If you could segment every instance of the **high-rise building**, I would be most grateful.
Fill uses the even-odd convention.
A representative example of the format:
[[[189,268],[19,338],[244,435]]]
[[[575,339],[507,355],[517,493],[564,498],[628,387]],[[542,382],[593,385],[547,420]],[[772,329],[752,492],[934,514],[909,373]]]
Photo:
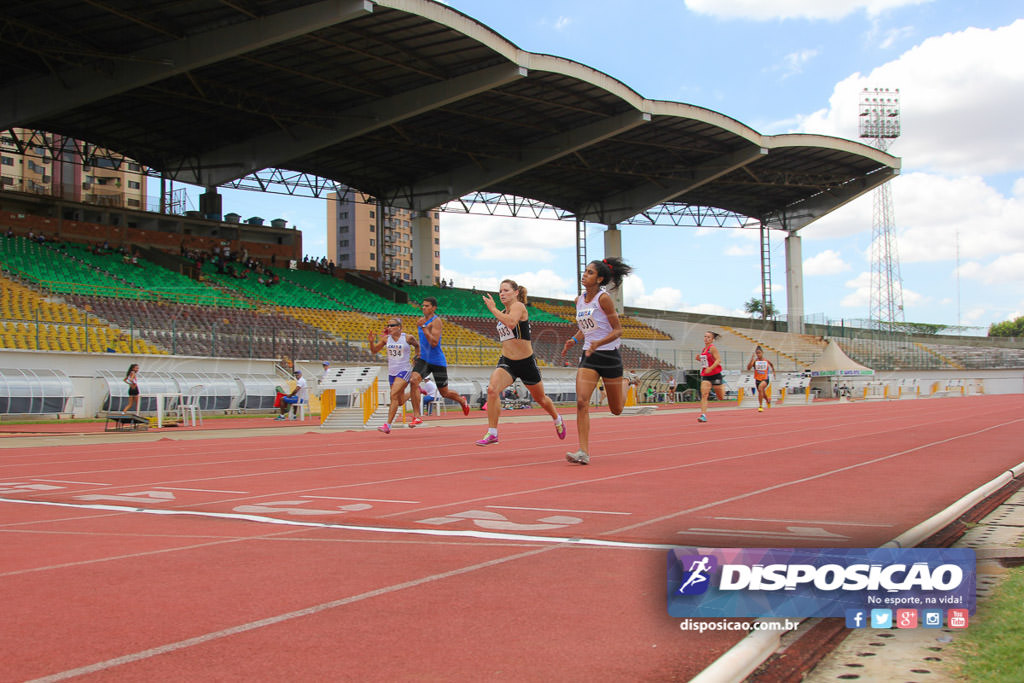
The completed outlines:
[[[341,268],[380,272],[386,277],[396,277],[406,282],[416,281],[421,284],[434,283],[440,275],[440,212],[432,209],[425,218],[429,223],[428,229],[423,217],[417,219],[412,211],[382,206],[373,197],[354,191],[349,191],[339,198],[338,192],[327,195],[327,258]],[[427,254],[421,253],[422,248],[428,250]]]
[[[0,189],[4,190],[56,196],[66,200],[98,205],[146,210],[146,174],[139,163],[89,144],[54,134],[17,128],[0,133]]]

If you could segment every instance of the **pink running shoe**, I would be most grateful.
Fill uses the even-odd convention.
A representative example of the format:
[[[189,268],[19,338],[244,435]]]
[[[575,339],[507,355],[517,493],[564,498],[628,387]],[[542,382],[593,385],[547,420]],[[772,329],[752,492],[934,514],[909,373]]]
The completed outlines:
[[[416,417],[410,421],[410,428],[414,427],[423,423],[423,421],[420,417]]]
[[[498,443],[499,440],[497,436],[488,433],[485,437],[475,442],[479,446],[484,446]]]
[[[390,426],[386,424],[380,426],[376,429],[381,432],[386,434],[390,434],[391,430]]]
[[[563,441],[566,437],[566,429],[564,419],[559,423],[555,424],[555,429],[559,439]]]
[[[464,414],[464,416],[469,416],[470,412],[470,407],[468,403],[469,402],[467,402],[462,405],[462,410]]]

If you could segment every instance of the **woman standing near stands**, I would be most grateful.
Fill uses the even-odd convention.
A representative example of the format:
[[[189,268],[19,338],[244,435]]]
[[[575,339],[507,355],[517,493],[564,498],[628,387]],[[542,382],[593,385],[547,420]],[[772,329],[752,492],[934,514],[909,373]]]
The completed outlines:
[[[582,335],[583,346],[576,377],[578,450],[565,455],[568,461],[585,465],[589,463],[589,436],[590,430],[589,407],[591,397],[599,381],[603,379],[610,412],[616,415],[621,414],[625,401],[625,382],[623,378],[623,363],[619,349],[622,328],[611,297],[604,288],[608,285],[619,289],[623,279],[633,269],[616,256],[590,262],[580,280],[585,291],[576,298],[577,323]],[[578,332],[564,343],[562,354],[566,354],[570,347],[579,343]]]
[[[128,402],[121,414],[127,414],[133,407],[138,411],[140,398],[140,391],[138,385],[138,378],[139,364],[131,364],[123,381],[128,385]]]
[[[710,391],[713,387],[718,400],[724,400],[725,389],[722,371],[721,357],[713,342],[721,336],[717,333],[709,331],[704,334],[704,349],[695,358],[700,362],[701,384],[701,413],[697,419],[701,422],[707,422],[707,405]]]
[[[537,365],[532,346],[528,311],[526,307],[527,295],[526,288],[507,278],[500,283],[498,295],[504,309],[499,311],[490,294],[482,295],[483,302],[498,321],[497,330],[502,352],[496,367],[489,380],[487,388],[488,433],[475,444],[482,446],[498,443],[498,432],[497,428],[501,410],[501,393],[517,379],[521,379],[535,401],[553,418],[555,430],[559,439],[565,439],[566,430],[562,419],[551,400],[544,391],[541,375]]]
[[[758,396],[759,404],[758,411],[762,413],[763,409],[762,405],[765,401],[770,409],[771,401],[767,391],[770,383],[769,368],[772,374],[776,371],[771,361],[764,357],[762,346],[758,345],[747,367],[747,370],[754,369],[754,378]]]

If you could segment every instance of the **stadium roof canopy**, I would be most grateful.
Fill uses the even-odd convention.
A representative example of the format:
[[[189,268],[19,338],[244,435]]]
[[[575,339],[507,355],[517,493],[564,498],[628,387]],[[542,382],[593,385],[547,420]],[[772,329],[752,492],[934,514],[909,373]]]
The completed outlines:
[[[95,143],[162,171],[171,179],[212,187],[266,168],[280,168],[325,177],[402,207],[426,210],[475,191],[514,195],[548,203],[589,221],[614,224],[662,203],[682,203],[730,211],[793,231],[891,178],[899,170],[899,159],[854,141],[814,135],[765,136],[720,113],[687,104],[646,99],[609,75],[567,59],[523,51],[486,26],[433,0],[35,0],[0,3],[0,130],[15,127],[39,129]]]

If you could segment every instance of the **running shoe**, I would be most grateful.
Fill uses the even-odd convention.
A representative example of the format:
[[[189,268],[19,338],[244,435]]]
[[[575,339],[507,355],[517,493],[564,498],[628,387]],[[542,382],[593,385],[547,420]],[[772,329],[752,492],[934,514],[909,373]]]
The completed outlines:
[[[462,404],[462,410],[464,414],[464,416],[469,416],[470,412],[470,407],[467,401],[466,403]]]
[[[579,450],[575,452],[567,453],[566,456],[567,461],[578,464],[585,465],[589,463],[589,456],[586,452]]]
[[[390,434],[391,430],[390,426],[387,424],[385,424],[380,426],[376,429],[381,432],[386,434]]]
[[[566,436],[566,429],[564,419],[560,422],[555,424],[555,429],[559,439],[564,440]]]
[[[759,406],[758,411],[759,412],[763,412],[763,407]]]
[[[707,418],[705,414],[701,414],[697,419],[698,422],[707,422]]]
[[[416,417],[411,420],[410,424],[410,428],[414,427],[423,423],[423,421],[420,417]]]
[[[287,420],[285,419],[287,418],[283,415],[278,415],[278,416],[274,418],[274,420],[279,421]]]
[[[499,441],[498,436],[488,433],[485,437],[475,442],[479,446],[484,446],[498,443]]]

